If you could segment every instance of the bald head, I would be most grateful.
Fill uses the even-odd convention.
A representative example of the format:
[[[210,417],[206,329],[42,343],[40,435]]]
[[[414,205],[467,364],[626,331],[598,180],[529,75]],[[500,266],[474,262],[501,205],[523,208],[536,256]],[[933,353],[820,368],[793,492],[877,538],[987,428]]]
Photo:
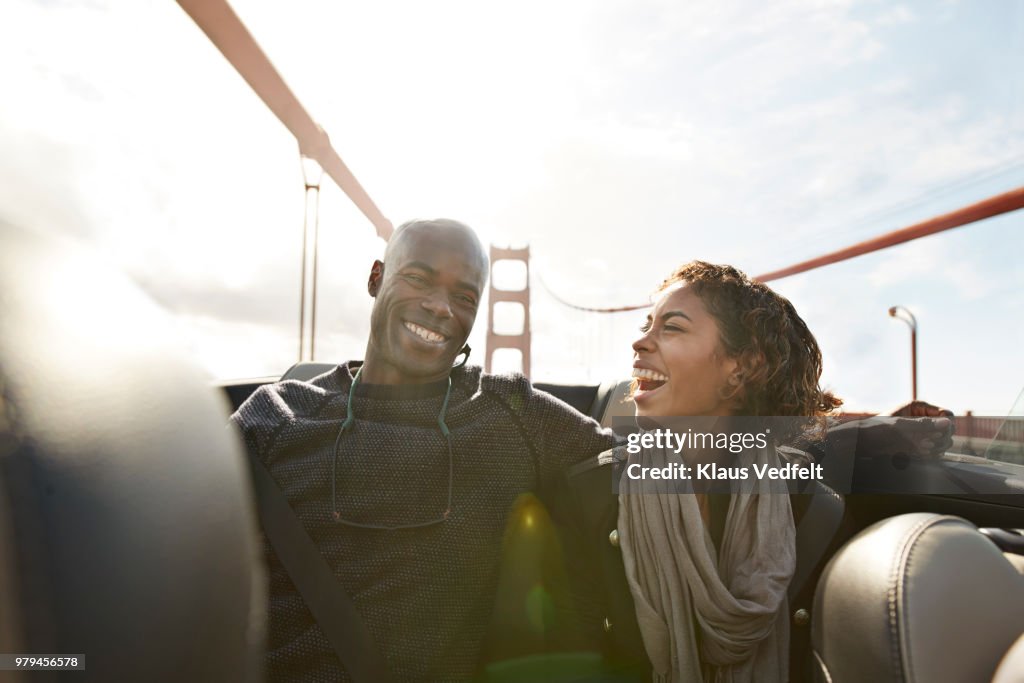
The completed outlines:
[[[472,265],[478,267],[486,275],[488,268],[488,260],[484,249],[476,233],[468,226],[461,222],[446,218],[420,219],[407,221],[399,226],[392,235],[387,244],[383,260],[386,268],[405,259],[410,245],[418,242],[420,238],[445,244],[465,254],[470,260]]]

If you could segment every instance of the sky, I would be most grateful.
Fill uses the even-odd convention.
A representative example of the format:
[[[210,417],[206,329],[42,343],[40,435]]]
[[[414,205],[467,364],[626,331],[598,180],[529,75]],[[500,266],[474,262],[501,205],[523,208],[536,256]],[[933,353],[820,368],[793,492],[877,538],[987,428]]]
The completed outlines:
[[[628,376],[642,312],[598,316],[559,305],[548,291],[581,305],[603,307],[644,303],[662,278],[691,258],[730,263],[756,276],[1024,185],[1024,0],[902,2],[818,0],[672,2],[657,0],[490,3],[474,1],[339,3],[319,0],[233,0],[237,12],[382,211],[396,224],[414,217],[450,216],[473,225],[487,244],[530,247],[533,380],[587,384]],[[304,198],[296,143],[181,9],[170,0],[7,0],[0,19],[0,217],[81,241],[131,277],[174,317],[184,343],[213,379],[281,374],[297,358],[300,255]],[[909,331],[886,314],[897,303],[913,311],[919,322],[919,396],[963,413],[1005,415],[1024,386],[1024,212],[1020,211],[772,283],[802,314],[824,350],[823,382],[855,410],[886,410],[910,399]],[[328,180],[320,200],[321,256],[318,361],[363,357],[371,300],[364,289],[370,264],[384,249],[369,223]],[[477,363],[483,360],[486,307],[470,340]],[[515,369],[514,359],[498,357],[495,369]]]

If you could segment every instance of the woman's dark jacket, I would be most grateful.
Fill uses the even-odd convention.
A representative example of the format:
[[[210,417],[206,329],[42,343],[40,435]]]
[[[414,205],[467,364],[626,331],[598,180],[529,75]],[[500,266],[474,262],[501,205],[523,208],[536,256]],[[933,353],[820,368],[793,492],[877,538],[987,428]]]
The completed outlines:
[[[612,492],[614,466],[601,464],[594,458],[569,468],[564,491],[553,516],[560,526],[572,596],[571,604],[560,606],[569,613],[562,617],[565,622],[573,623],[581,649],[599,652],[604,659],[608,671],[602,681],[651,681],[651,667],[644,648],[617,538],[618,498]],[[710,535],[716,549],[720,547],[729,505],[729,494],[715,491],[709,494],[710,516]],[[807,495],[792,495],[791,500],[796,522],[806,508]],[[802,659],[802,641],[807,635],[795,628],[792,633],[794,654]],[[803,669],[804,661],[791,663],[791,671],[795,674]]]

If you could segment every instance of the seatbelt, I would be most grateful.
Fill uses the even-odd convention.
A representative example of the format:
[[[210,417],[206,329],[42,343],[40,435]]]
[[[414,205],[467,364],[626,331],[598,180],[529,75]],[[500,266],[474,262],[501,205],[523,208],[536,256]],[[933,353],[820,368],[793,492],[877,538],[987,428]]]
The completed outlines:
[[[788,592],[791,605],[805,587],[813,572],[839,529],[845,507],[843,499],[820,482],[812,481],[814,492],[802,495],[811,495],[811,500],[807,509],[804,513],[796,530],[796,542],[797,554],[796,567]]]
[[[256,457],[249,456],[259,516],[265,533],[274,550],[353,683],[386,683],[392,681],[392,677],[370,634],[367,630],[352,601],[338,581],[308,534],[299,521],[284,495],[262,462]]]

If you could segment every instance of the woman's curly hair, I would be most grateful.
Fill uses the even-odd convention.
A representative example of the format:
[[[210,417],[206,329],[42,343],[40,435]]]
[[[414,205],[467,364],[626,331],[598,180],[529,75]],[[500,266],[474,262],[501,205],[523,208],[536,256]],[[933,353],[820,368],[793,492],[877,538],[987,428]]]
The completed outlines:
[[[731,266],[692,261],[680,267],[661,283],[658,293],[683,282],[697,295],[718,324],[722,346],[727,355],[738,360],[741,373],[741,383],[727,398],[738,397],[736,415],[759,416],[800,416],[820,419],[842,404],[841,400],[819,386],[822,364],[821,351],[814,337],[790,301]],[[823,425],[823,420],[811,420],[801,426],[791,420],[782,422],[792,425],[792,429],[781,429],[790,436],[809,427]]]

